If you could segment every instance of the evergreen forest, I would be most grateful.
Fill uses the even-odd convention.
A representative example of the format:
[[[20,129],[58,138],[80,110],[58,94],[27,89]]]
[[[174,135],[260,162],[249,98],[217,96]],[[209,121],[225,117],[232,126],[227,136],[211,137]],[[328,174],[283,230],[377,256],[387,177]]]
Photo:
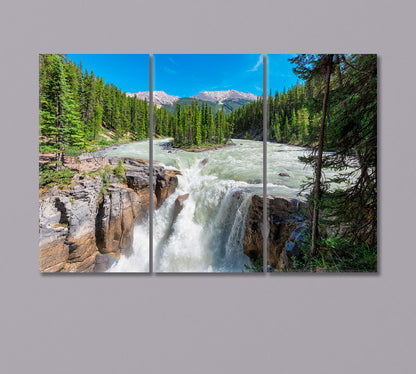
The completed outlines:
[[[341,54],[303,54],[290,59],[294,72],[299,78],[298,83],[280,92],[271,92],[267,98],[268,141],[308,147],[311,153],[301,160],[314,169],[314,177],[305,183],[304,188],[309,194],[309,200],[313,207],[311,235],[309,243],[311,256],[316,256],[317,248],[337,247],[336,255],[356,263],[355,250],[369,254],[360,257],[365,269],[374,269],[376,265],[377,231],[377,56],[370,54],[345,55]],[[76,155],[86,151],[94,151],[100,147],[117,143],[143,140],[149,138],[149,102],[129,96],[114,85],[70,60],[65,55],[46,54],[40,55],[39,76],[39,106],[40,110],[39,145],[40,153],[56,153],[56,165],[65,163],[65,155]],[[173,137],[173,146],[187,149],[196,146],[226,144],[232,137],[259,140],[263,139],[263,99],[259,98],[229,112],[223,109],[216,110],[205,102],[191,101],[187,104],[177,104],[174,111],[154,105],[154,137]],[[330,237],[321,230],[324,221],[338,228],[335,236]],[[330,180],[324,176],[326,167],[337,171],[337,177]],[[311,257],[295,260],[300,268],[310,266]],[[348,186],[344,189],[332,190],[328,186],[333,182]]]
[[[66,151],[75,149],[84,150],[94,150],[96,145],[106,145],[121,141],[135,141],[148,138],[149,132],[149,106],[147,102],[133,97],[129,97],[113,84],[104,82],[103,78],[77,65],[63,55],[49,54],[44,54],[40,56],[39,79],[39,97],[40,119],[39,133],[40,137],[40,151],[47,153],[56,153],[61,156]]]
[[[147,101],[128,96],[113,84],[104,82],[102,78],[76,64],[64,55],[46,54],[40,56],[39,82],[40,136],[39,146],[42,153],[56,153],[61,159],[66,152],[71,154],[79,150],[94,150],[98,147],[120,142],[143,140],[149,138],[149,105]],[[173,137],[175,146],[181,147],[205,144],[222,144],[227,142],[232,134],[232,126],[223,109],[213,113],[212,107],[205,103],[194,101],[187,105],[177,105],[175,113],[170,113],[167,109],[154,105],[154,133],[156,137]]]

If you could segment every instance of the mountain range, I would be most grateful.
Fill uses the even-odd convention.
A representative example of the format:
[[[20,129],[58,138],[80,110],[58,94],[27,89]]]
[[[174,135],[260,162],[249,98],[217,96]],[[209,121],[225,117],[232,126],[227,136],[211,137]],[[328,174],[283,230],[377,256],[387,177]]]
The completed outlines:
[[[196,95],[188,97],[181,98],[177,96],[170,95],[163,91],[153,91],[153,99],[155,104],[159,107],[164,107],[171,112],[175,111],[176,104],[188,105],[193,101],[197,101],[200,103],[206,103],[213,108],[214,112],[223,108],[227,112],[229,112],[250,102],[258,99],[258,96],[251,93],[240,92],[236,90],[230,89],[231,90],[209,91],[203,91]],[[127,93],[127,96],[135,96],[140,99],[144,100],[145,99],[149,100],[149,91],[141,91],[134,93]]]

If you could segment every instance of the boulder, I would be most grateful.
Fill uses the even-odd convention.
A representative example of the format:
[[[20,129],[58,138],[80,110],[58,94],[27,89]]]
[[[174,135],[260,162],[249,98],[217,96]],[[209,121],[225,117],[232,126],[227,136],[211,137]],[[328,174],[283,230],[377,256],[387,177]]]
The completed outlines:
[[[303,238],[304,231],[306,230],[308,217],[310,217],[307,203],[299,199],[269,195],[267,198],[267,231],[264,236],[267,237],[268,257],[268,265],[279,270],[290,268],[292,256],[297,256],[300,252],[299,243]],[[254,260],[263,254],[263,195],[253,195],[252,202],[248,215],[246,232],[243,243],[244,253]]]
[[[167,170],[162,173],[158,172],[156,175],[156,185],[155,192],[157,201],[156,205],[158,209],[168,197],[175,191],[178,184],[177,172],[174,170]]]
[[[149,180],[149,166],[135,167],[129,166],[125,168],[125,173],[128,187],[136,191],[136,192],[143,189],[149,189],[150,185]]]
[[[269,272],[274,272],[276,271],[272,266],[268,265],[267,264],[266,271]],[[258,272],[264,272],[264,268],[262,265],[258,270]]]
[[[149,192],[150,187],[149,174],[149,163],[139,159],[125,158],[126,163],[125,166],[125,173],[128,187],[141,195],[141,200],[145,207],[145,211],[149,210]],[[159,208],[163,203],[176,189],[178,182],[177,176],[178,172],[173,170],[167,170],[159,165],[153,165],[153,184],[154,200],[153,198],[154,209]]]
[[[185,201],[189,198],[189,194],[185,194],[177,197],[174,204],[174,207],[172,219],[169,230],[168,231],[168,236],[172,234],[173,230],[173,227],[176,222],[177,218],[182,210],[183,208],[184,201]]]
[[[185,194],[180,196],[175,200],[174,210],[173,214],[172,225],[175,223],[178,216],[182,210],[183,208],[184,201],[188,200],[189,194]]]
[[[144,159],[139,158],[123,157],[117,157],[113,156],[108,158],[109,164],[113,165],[117,165],[121,160],[125,166],[127,165],[134,166],[138,167],[147,166],[149,165],[149,161]]]

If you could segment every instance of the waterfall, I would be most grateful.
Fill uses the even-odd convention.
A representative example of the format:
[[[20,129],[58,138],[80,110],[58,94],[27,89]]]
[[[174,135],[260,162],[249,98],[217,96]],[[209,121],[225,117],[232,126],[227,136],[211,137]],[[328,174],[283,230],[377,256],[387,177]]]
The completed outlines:
[[[126,256],[122,255],[119,260],[109,270],[109,272],[149,272],[149,220],[148,215],[140,224],[136,224],[134,228],[133,237],[133,252],[130,256]]]
[[[198,183],[198,178],[194,176],[194,182],[189,194],[188,199],[184,201],[182,210],[172,225],[173,213],[175,200],[183,191],[179,190],[167,199],[163,206],[155,213],[154,226],[154,268],[156,272],[242,272],[245,264],[250,265],[250,260],[243,252],[243,240],[245,232],[245,224],[251,201],[251,193],[247,191],[229,183],[206,183],[202,177]]]
[[[243,253],[243,242],[251,199],[254,193],[262,194],[263,152],[261,142],[245,140],[235,140],[236,145],[200,153],[167,150],[159,146],[165,139],[154,141],[154,160],[166,168],[179,170],[177,190],[154,212],[153,229],[153,263],[155,272],[241,272],[245,270],[245,265],[250,265],[250,259]],[[304,155],[306,150],[299,147],[268,143],[268,187],[269,193],[295,197],[305,177],[312,175],[312,171],[299,161],[298,157]],[[133,253],[129,256],[123,256],[109,271],[148,271],[149,263],[149,227],[148,219],[135,226],[134,233]],[[123,145],[108,151],[111,155],[148,158],[148,141]],[[178,197],[188,194],[188,198],[183,201],[182,209],[174,221],[175,202]]]

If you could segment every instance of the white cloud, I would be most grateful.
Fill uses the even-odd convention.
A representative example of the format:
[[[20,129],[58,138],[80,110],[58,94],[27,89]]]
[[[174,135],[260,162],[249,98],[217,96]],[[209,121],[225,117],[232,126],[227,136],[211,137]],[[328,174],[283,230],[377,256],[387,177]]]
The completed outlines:
[[[170,67],[164,66],[164,71],[166,71],[166,72],[171,74],[175,74],[178,73],[174,70],[169,68]]]
[[[261,64],[262,64],[263,60],[263,56],[261,55],[260,55],[258,60],[255,65],[252,69],[248,70],[248,72],[252,72],[257,71]]]
[[[178,66],[178,65],[175,60],[171,57],[168,58],[168,59],[173,65]]]

